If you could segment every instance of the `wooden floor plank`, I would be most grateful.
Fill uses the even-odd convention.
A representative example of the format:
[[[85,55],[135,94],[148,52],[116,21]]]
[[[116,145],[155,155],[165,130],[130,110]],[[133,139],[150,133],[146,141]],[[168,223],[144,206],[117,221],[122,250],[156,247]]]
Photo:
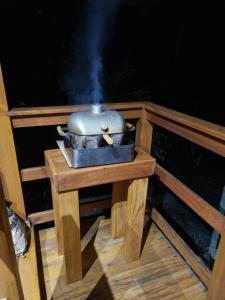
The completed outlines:
[[[47,299],[99,299],[147,299],[164,300],[185,299],[198,300],[205,299],[207,290],[161,232],[153,223],[151,226],[146,225],[144,235],[145,242],[140,260],[130,263],[126,263],[123,256],[123,238],[114,240],[111,238],[110,225],[110,219],[104,220],[101,217],[93,221],[82,235],[82,252],[84,272],[84,278],[81,280],[72,284],[66,284],[64,267],[62,257],[57,254],[56,240],[54,228],[46,229],[40,231],[40,240],[47,297]],[[81,228],[85,225],[81,221]]]

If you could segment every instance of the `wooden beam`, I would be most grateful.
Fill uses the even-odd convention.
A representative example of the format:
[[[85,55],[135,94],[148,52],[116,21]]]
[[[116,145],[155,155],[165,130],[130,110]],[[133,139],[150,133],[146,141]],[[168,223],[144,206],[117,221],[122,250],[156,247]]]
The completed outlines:
[[[14,141],[10,119],[7,113],[8,108],[6,99],[4,86],[2,74],[0,69],[0,123],[0,167],[2,174],[3,186],[6,199],[12,204],[12,208],[21,218],[25,219],[26,216],[24,202],[19,172],[16,153]]]
[[[82,204],[80,206],[80,214],[81,216],[90,212],[102,210],[111,208],[111,199],[105,199],[103,200],[96,200],[98,201]]]
[[[21,180],[23,182],[31,181],[36,180],[47,178],[48,178],[48,176],[47,171],[45,166],[37,166],[39,167],[34,167],[22,169],[20,172]]]
[[[122,181],[113,183],[112,198],[111,221],[111,234],[113,239],[115,239],[121,237],[125,234],[126,222],[126,209],[127,195],[129,183],[129,181]]]
[[[48,150],[44,152],[45,156],[46,163],[46,167],[48,168],[49,175],[54,182],[54,186],[57,192],[62,192],[89,186],[92,186],[119,181],[127,180],[146,177],[150,176],[154,173],[155,163],[155,159],[151,156],[140,149],[135,149],[136,154],[135,159],[130,162],[100,166],[96,166],[83,168],[69,168],[60,150]]]
[[[22,286],[24,293],[25,300],[30,300],[28,299],[37,300],[41,300],[40,284],[39,279],[38,271],[37,258],[34,229],[32,226],[30,229],[30,241],[29,248],[24,257],[19,257],[18,259],[18,263],[19,271],[21,279]]]
[[[14,108],[9,111],[9,116],[14,117],[22,116],[55,115],[59,115],[63,114],[67,115],[73,112],[83,111],[87,111],[91,109],[91,105],[67,105],[63,106],[52,106],[36,107],[32,107]],[[107,103],[103,104],[103,108],[106,109],[114,109],[123,111],[124,110],[129,110],[138,109],[143,110],[141,109],[145,106],[143,102],[123,102],[119,103]]]
[[[16,128],[28,127],[45,126],[55,125],[62,124],[66,124],[68,121],[68,117],[72,112],[85,111],[90,110],[91,106],[89,105],[78,105],[76,106],[57,106],[47,107],[25,108],[18,108],[12,109],[9,113],[10,118],[11,116],[13,127]],[[142,111],[143,103],[116,103],[114,104],[107,104],[103,105],[104,108],[109,109],[116,109],[127,119],[134,119],[142,117],[143,109]]]
[[[192,250],[183,240],[169,224],[155,208],[153,208],[151,212],[151,217],[154,222],[161,230],[177,250],[183,257],[195,272],[200,278],[206,286],[208,286],[210,281],[211,273],[210,271],[205,265],[202,261]],[[217,298],[212,298],[215,299],[219,299]]]
[[[48,210],[33,213],[29,214],[28,215],[28,219],[31,223],[34,227],[34,225],[42,224],[48,222],[54,221],[54,210],[52,209]]]
[[[64,250],[63,247],[63,236],[62,225],[62,221],[60,217],[60,207],[59,209],[60,201],[60,194],[55,191],[54,183],[53,183],[51,179],[51,185],[52,203],[54,211],[54,213],[55,229],[57,238],[58,246],[58,254],[61,255],[62,255]]]
[[[0,298],[5,297],[10,300],[22,300],[24,299],[21,282],[18,269],[11,233],[8,216],[7,215],[3,191],[2,186],[0,180]]]
[[[127,203],[126,210],[126,229],[124,241],[124,257],[127,262],[131,262],[140,259],[142,236],[143,232],[145,211],[146,201],[148,186],[148,178],[142,178],[140,179],[131,180],[128,189]]]
[[[147,102],[145,102],[144,107],[147,112],[150,112],[158,115],[159,116],[167,118],[167,119],[175,122],[178,124],[183,125],[192,129],[194,129],[200,132],[208,135],[214,138],[216,138],[222,141],[225,141],[225,127],[197,118],[191,116],[159,105],[153,103]]]
[[[67,124],[68,120],[69,114],[58,114],[58,115],[51,113],[53,114],[45,115],[35,115],[27,116],[11,117],[12,121],[12,124],[14,128],[39,127],[37,126],[49,126],[63,124]],[[129,109],[131,110],[124,110],[120,111],[124,118],[127,119],[136,119],[140,118],[142,114],[142,110],[140,109],[133,109],[135,110]]]
[[[78,190],[74,191],[71,191],[58,194],[58,198],[57,199],[58,203],[60,223],[62,227],[62,231],[63,249],[66,274],[67,283],[71,283],[82,279],[82,265],[81,250],[80,227],[79,202]]]
[[[1,67],[1,64],[0,67],[0,114],[3,114],[4,115],[8,113],[8,107],[6,95],[5,90],[3,78]]]
[[[120,112],[126,120],[127,119],[138,119],[142,117],[142,110],[140,109],[134,109],[136,110],[131,109],[133,110],[128,110],[120,111]]]
[[[13,128],[25,128],[30,127],[49,126],[62,124],[66,124],[68,120],[68,116],[70,115],[66,115],[62,114],[63,115],[52,115],[46,116],[48,115],[42,116],[35,116],[15,117],[11,117],[12,123]]]
[[[82,204],[80,206],[80,213],[81,217],[85,214],[90,212],[102,210],[111,208],[111,199],[103,199],[105,200],[100,200],[93,202]],[[33,225],[41,224],[47,222],[54,221],[54,210],[52,209],[50,210],[49,210],[33,213],[28,215],[28,218],[32,224]]]
[[[137,147],[148,153],[152,152],[151,151],[152,140],[153,126],[147,119],[146,111],[144,109],[143,111],[143,115],[141,119],[137,122],[136,129],[136,135],[135,142]]]
[[[209,288],[207,296],[207,300],[215,300],[213,299],[220,300],[225,300],[225,254],[225,225],[224,227],[221,234],[221,238],[217,252],[216,261],[215,261],[212,273],[212,277],[209,286]]]
[[[215,138],[198,131],[193,127],[193,128],[186,127],[183,125],[174,122],[168,119],[161,117],[156,114],[152,113],[147,113],[147,119],[156,124],[172,132],[201,146],[222,156],[223,157],[225,157],[225,142],[221,140]]]
[[[155,173],[159,177],[160,181],[164,184],[171,190],[187,205],[199,215],[202,219],[219,232],[221,232],[225,224],[225,217],[218,211],[207,202],[195,193],[158,164],[156,164]]]
[[[210,244],[208,249],[208,253],[209,253],[211,259],[215,260],[216,255],[219,242],[220,236],[220,235],[215,229],[211,235]],[[225,212],[225,185],[224,185],[222,193],[220,200],[218,211],[219,210],[224,216]]]
[[[0,140],[0,168],[2,172],[3,176],[3,186],[6,198],[11,204],[12,202],[11,208],[23,219],[27,218],[26,217],[24,202],[22,190],[18,165],[15,148],[14,140],[12,132],[11,124],[8,116],[0,115],[0,136],[2,137]]]

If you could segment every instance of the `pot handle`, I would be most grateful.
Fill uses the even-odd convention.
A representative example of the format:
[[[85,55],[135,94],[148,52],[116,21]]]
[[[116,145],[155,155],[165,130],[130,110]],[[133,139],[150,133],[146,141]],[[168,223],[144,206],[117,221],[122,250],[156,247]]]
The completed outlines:
[[[126,126],[128,131],[134,131],[136,129],[134,125],[128,122],[126,122]]]
[[[107,133],[103,133],[103,137],[106,142],[110,145],[114,144],[113,143],[113,141],[112,137],[110,137]]]
[[[59,124],[57,127],[57,130],[60,136],[68,136],[68,134],[64,132],[61,126]]]

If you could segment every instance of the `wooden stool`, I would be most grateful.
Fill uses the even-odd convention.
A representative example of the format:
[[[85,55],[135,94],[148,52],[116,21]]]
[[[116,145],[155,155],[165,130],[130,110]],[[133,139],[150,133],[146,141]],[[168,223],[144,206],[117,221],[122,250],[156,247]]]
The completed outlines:
[[[155,166],[155,159],[141,150],[136,149],[136,156],[134,161],[126,163],[89,167],[77,169],[69,168],[60,150],[45,150],[45,158],[47,170],[51,181],[53,203],[55,215],[55,223],[58,242],[58,248],[59,254],[64,254],[64,258],[67,282],[69,283],[82,279],[82,273],[81,249],[80,234],[80,227],[79,204],[78,189],[86,187],[109,183],[113,183],[112,210],[111,226],[112,230],[112,237],[115,238],[125,235],[124,248],[124,254],[126,261],[133,261],[139,258],[140,254],[144,220],[146,199],[148,184],[148,177],[153,174]]]

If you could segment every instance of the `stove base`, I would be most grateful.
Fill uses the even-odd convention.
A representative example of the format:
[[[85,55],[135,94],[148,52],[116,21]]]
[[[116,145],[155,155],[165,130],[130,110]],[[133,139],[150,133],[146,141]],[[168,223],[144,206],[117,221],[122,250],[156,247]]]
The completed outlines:
[[[101,165],[121,163],[132,161],[134,158],[134,144],[123,145],[115,146],[100,147],[95,149],[76,149],[69,147],[64,143],[65,150],[73,168],[78,168],[94,166]]]

